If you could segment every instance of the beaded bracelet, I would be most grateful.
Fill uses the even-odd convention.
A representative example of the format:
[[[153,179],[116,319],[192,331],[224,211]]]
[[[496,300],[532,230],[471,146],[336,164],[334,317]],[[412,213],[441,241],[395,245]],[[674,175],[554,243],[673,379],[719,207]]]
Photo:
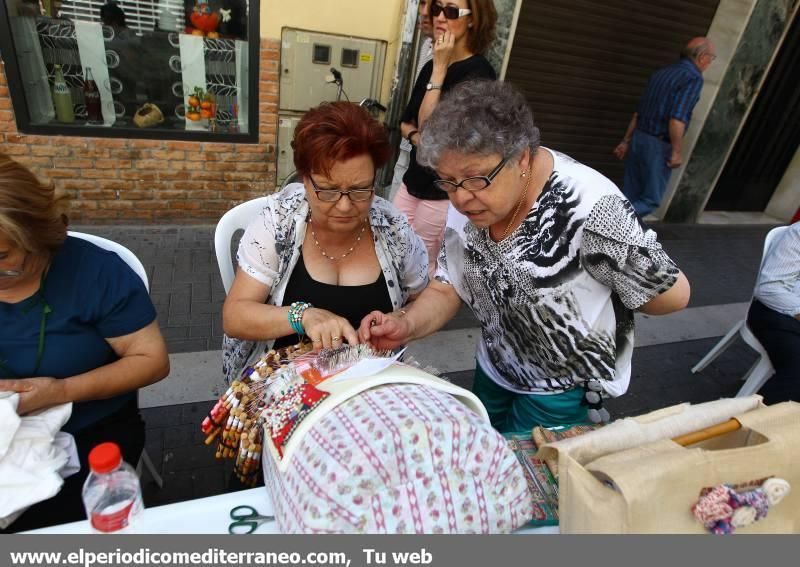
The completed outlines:
[[[292,302],[289,308],[288,317],[289,324],[296,333],[301,336],[305,335],[305,331],[302,322],[302,317],[306,309],[311,308],[311,304],[307,302]]]

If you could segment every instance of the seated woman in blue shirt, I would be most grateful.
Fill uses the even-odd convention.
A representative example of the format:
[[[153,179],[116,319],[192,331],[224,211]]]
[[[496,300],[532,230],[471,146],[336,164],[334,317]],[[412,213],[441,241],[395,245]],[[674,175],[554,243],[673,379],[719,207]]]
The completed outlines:
[[[165,378],[170,370],[166,347],[156,322],[156,313],[143,282],[116,254],[79,239],[67,236],[65,200],[51,185],[41,184],[29,170],[0,152],[0,390],[20,393],[18,413],[22,415],[67,402],[74,402],[72,416],[62,429],[75,437],[81,464],[81,472],[68,478],[58,495],[29,509],[10,527],[15,531],[85,518],[80,490],[88,471],[87,456],[93,445],[112,440],[120,445],[125,460],[135,465],[144,445],[144,424],[139,415],[136,390]]]

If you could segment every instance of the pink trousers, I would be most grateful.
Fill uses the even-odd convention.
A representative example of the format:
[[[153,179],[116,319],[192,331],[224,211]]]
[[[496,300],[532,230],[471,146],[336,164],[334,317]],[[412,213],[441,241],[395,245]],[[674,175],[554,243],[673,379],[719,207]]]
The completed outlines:
[[[428,200],[420,199],[410,195],[404,182],[398,190],[393,202],[395,207],[406,215],[413,229],[422,239],[428,251],[429,263],[428,274],[432,278],[436,270],[438,254],[442,243],[447,216],[447,212],[450,204],[450,200]]]

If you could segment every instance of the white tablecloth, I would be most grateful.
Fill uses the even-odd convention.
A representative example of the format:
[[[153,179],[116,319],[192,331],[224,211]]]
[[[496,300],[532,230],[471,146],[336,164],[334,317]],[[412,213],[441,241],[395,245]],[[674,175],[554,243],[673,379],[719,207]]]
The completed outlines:
[[[161,506],[145,509],[138,525],[137,532],[141,534],[227,534],[231,521],[229,514],[232,508],[241,505],[250,505],[263,515],[272,515],[273,509],[269,496],[265,488],[261,487],[252,489]],[[79,534],[92,533],[88,521],[82,521],[35,530],[27,533],[46,534]],[[547,534],[558,533],[558,526],[536,528],[524,528],[514,533],[527,534]],[[260,534],[278,534],[276,521],[261,524],[255,533]]]

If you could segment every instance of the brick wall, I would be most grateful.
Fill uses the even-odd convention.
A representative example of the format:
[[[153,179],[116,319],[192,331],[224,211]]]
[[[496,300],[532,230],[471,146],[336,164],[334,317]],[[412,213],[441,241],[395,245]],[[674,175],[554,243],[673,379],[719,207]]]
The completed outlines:
[[[28,136],[17,131],[4,68],[0,61],[0,150],[30,167],[38,176],[51,179],[72,197],[71,222],[121,221],[133,223],[154,221],[167,222],[193,222],[214,221],[236,204],[274,190],[276,175],[276,145],[278,113],[279,40],[261,40],[259,78],[259,144],[243,144],[78,137]]]

